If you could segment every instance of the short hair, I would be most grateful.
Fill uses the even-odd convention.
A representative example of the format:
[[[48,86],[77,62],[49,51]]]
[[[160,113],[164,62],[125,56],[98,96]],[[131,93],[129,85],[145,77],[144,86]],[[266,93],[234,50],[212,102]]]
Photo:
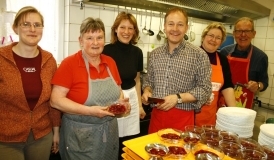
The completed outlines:
[[[102,30],[104,34],[105,37],[105,29],[104,24],[100,18],[97,18],[95,19],[91,17],[87,17],[87,18],[83,20],[81,25],[80,28],[80,36],[82,37],[83,34],[91,31],[93,32]]]
[[[201,44],[203,40],[209,31],[210,30],[215,28],[220,30],[222,34],[221,44],[222,43],[225,41],[226,35],[226,30],[223,24],[219,22],[213,22],[209,24],[203,31],[201,37]]]
[[[21,20],[25,20],[26,16],[31,13],[35,13],[39,15],[40,16],[42,25],[44,26],[44,19],[42,15],[35,7],[31,6],[26,6],[22,8],[17,12],[17,14],[15,16],[13,24],[13,29],[17,27],[18,27],[19,23]]]
[[[115,31],[118,27],[120,24],[122,20],[129,20],[129,22],[133,25],[135,33],[134,34],[131,40],[130,41],[131,44],[137,44],[139,36],[139,30],[136,19],[135,18],[131,13],[124,12],[120,12],[117,16],[111,28],[111,38],[110,42],[113,43],[117,42],[118,40],[117,33]]]
[[[248,17],[242,17],[238,19],[237,19],[235,23],[234,24],[234,30],[235,30],[237,23],[241,21],[249,21],[252,25],[252,30],[254,31],[255,30],[254,26],[254,22],[253,19],[252,19]]]
[[[188,25],[188,17],[187,13],[184,9],[177,7],[175,7],[170,9],[166,12],[164,20],[164,23],[166,23],[166,17],[170,14],[175,12],[179,12],[183,14],[185,16],[186,20],[186,24]]]

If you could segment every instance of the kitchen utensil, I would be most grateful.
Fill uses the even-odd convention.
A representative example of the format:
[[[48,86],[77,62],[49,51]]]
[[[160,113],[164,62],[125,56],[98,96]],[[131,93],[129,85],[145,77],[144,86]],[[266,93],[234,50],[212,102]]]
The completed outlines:
[[[161,41],[161,34],[164,34],[161,29],[162,27],[162,18],[161,17],[162,13],[160,13],[160,20],[159,31],[156,37],[158,41]]]
[[[146,11],[145,24],[144,29],[143,27],[142,32],[144,35],[148,35],[149,33],[150,32],[146,29],[147,17],[147,11]]]
[[[187,40],[189,39],[187,35],[185,34],[184,36],[184,40],[188,41]]]
[[[152,16],[152,11],[151,11],[150,24],[150,29],[148,30],[148,34],[149,36],[153,36],[154,34],[155,33],[151,30]]]
[[[160,22],[162,22],[161,25],[161,32],[160,30],[158,34],[163,38],[166,38],[166,34],[162,31],[163,29],[162,30],[162,26],[164,23],[164,16],[162,20],[162,18],[162,17],[159,18],[163,21]]]

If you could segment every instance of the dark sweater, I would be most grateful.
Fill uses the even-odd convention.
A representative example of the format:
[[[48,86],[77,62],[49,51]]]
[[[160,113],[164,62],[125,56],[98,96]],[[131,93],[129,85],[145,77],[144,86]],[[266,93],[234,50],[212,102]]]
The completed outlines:
[[[119,71],[120,77],[122,81],[122,86],[121,84],[122,89],[129,89],[135,86],[135,84],[136,84],[134,79],[136,78],[137,72],[141,72],[143,69],[143,54],[141,49],[131,44],[125,44],[118,41],[116,43],[112,44],[107,44],[104,48],[103,54],[107,55],[113,58],[115,61]]]
[[[252,55],[250,59],[249,71],[248,76],[250,82],[250,80],[263,83],[263,87],[264,87],[261,91],[260,89],[261,92],[265,90],[268,86],[269,77],[268,76],[268,58],[266,54],[261,50],[255,46],[253,45],[252,44],[253,50]],[[242,52],[242,51],[237,50],[237,44],[232,44],[221,49],[220,53],[226,56],[231,53],[231,56],[234,57],[246,58],[249,51]]]

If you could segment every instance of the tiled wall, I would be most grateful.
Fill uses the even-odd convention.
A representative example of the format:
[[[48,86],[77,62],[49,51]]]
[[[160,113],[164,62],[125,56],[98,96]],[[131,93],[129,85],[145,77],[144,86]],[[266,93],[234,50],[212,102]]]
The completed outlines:
[[[146,17],[146,12],[139,13],[142,11],[134,9],[128,8],[120,8],[113,6],[91,6],[86,4],[82,11],[78,4],[69,4],[69,1],[65,1],[65,37],[64,48],[65,56],[72,54],[79,50],[78,35],[79,37],[79,28],[81,23],[83,19],[90,16],[96,18],[98,17],[102,19],[105,25],[106,31],[106,42],[109,43],[110,39],[110,29],[113,22],[119,11],[126,10],[133,13],[137,17],[137,21],[139,26],[140,34],[140,38],[138,46],[142,49],[144,56],[144,67],[146,67],[147,57],[147,52],[151,51],[154,48],[159,46],[165,42],[162,38],[160,41],[157,40],[156,35],[158,33],[160,24],[160,17],[158,13],[152,13],[152,24],[150,29],[150,19],[151,12],[147,10],[147,20]],[[269,67],[268,71],[269,75],[269,86],[267,90],[263,92],[258,95],[259,99],[264,103],[274,105],[274,46],[274,0],[268,0],[260,1],[258,0],[258,3],[265,3],[266,7],[272,6],[271,11],[271,15],[268,17],[256,20],[255,23],[255,28],[257,33],[255,38],[252,43],[262,50],[268,55],[269,59]],[[204,20],[194,19],[196,18],[189,18],[190,26],[189,31],[192,31],[196,34],[195,39],[192,43],[198,46],[201,42],[201,34],[203,30],[209,22]],[[155,34],[154,36],[150,36],[142,34],[142,30],[145,26],[149,29],[153,30]],[[226,25],[227,32],[232,33],[233,27]]]

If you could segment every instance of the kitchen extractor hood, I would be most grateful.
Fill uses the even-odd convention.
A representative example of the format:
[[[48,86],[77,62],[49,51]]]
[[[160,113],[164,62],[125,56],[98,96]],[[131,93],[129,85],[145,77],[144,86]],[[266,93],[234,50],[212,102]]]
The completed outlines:
[[[217,21],[230,24],[234,23],[238,18],[246,16],[251,18],[255,20],[258,19],[269,16],[271,10],[251,0],[71,0],[75,3],[83,2],[86,4],[99,4],[106,5],[108,4],[128,7],[149,10],[162,12],[166,12],[170,8],[176,6],[184,8],[187,12],[190,17],[208,20],[213,21]]]

